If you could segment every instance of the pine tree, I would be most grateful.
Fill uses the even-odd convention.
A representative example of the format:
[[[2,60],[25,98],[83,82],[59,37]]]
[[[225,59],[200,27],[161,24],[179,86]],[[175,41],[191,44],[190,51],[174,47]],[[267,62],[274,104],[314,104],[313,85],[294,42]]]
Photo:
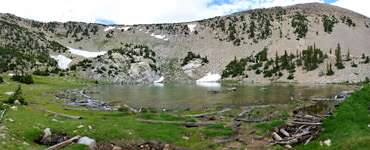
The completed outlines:
[[[17,100],[22,104],[28,105],[27,104],[24,100],[23,96],[22,95],[21,85],[19,84],[17,89],[13,95],[8,98],[5,102],[10,104],[14,104],[15,100]]]
[[[334,74],[334,72],[332,69],[332,65],[330,61],[330,66],[328,63],[327,66],[327,74],[325,75],[330,76]]]
[[[346,61],[350,61],[351,60],[350,56],[349,49],[348,49],[346,57]]]
[[[335,51],[336,58],[336,62],[335,67],[336,65],[338,69],[344,69],[345,68],[342,61],[341,50],[341,49],[339,42]]]
[[[275,67],[277,71],[279,68],[279,58],[277,50],[276,52],[275,63]]]
[[[365,77],[364,83],[369,83],[370,81],[368,77]]]
[[[366,56],[366,58],[364,64],[366,64],[370,62],[369,56]]]

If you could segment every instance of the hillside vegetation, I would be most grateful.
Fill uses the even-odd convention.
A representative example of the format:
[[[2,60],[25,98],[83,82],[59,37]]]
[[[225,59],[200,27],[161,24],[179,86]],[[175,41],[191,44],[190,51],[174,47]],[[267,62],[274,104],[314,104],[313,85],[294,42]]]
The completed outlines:
[[[1,63],[2,73],[10,73],[20,70],[31,73],[37,69],[54,68],[58,64],[48,56],[61,56],[71,60],[67,67],[66,72],[95,80],[107,82],[123,82],[116,77],[121,76],[130,83],[152,82],[164,76],[166,82],[175,82],[194,81],[210,73],[222,75],[225,80],[240,80],[248,82],[308,82],[312,83],[343,82],[362,82],[367,76],[370,69],[368,65],[370,52],[368,39],[370,38],[370,19],[354,12],[338,7],[320,3],[310,3],[290,6],[251,10],[192,22],[137,25],[107,25],[78,22],[50,22],[46,23],[22,18],[9,14],[0,14],[1,32],[0,46],[17,51],[27,58],[15,66],[17,59],[8,59]],[[102,51],[111,51],[100,58],[88,58],[70,52],[69,47],[93,52]],[[116,51],[121,50],[120,55],[129,57],[143,56],[145,59],[127,60],[131,63],[118,64],[111,59]],[[207,59],[207,63],[199,63],[194,56],[191,61],[188,56],[189,51],[200,58]],[[103,64],[107,74],[101,75],[104,70],[101,65],[97,68],[88,68],[87,62],[92,62],[91,66],[97,64]],[[140,67],[144,67],[147,73],[139,75],[132,75]],[[145,47],[144,51],[150,49],[150,55],[141,53],[135,49]],[[187,68],[183,62],[190,63]],[[267,57],[261,59],[261,54]],[[138,53],[131,53],[132,49]]]

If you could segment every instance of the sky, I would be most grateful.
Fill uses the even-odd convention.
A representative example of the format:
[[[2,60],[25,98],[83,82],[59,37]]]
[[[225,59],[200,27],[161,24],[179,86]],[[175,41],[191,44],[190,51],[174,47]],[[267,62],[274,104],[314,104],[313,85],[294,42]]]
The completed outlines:
[[[129,25],[134,24],[171,23],[192,21],[230,14],[251,9],[260,8],[267,8],[277,6],[286,6],[301,3],[317,2],[322,3],[326,3],[346,8],[364,15],[370,18],[370,12],[366,0],[103,0],[18,0],[1,0],[0,13],[9,13],[14,14],[20,17],[46,22],[55,21],[63,22],[72,21],[77,21],[91,23],[114,24],[125,24]]]

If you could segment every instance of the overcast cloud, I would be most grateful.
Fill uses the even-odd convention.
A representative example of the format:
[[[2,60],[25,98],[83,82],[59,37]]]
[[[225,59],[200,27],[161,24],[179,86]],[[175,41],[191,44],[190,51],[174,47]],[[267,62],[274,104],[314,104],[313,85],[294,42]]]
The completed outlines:
[[[79,21],[91,23],[99,22],[102,23],[129,24],[170,23],[192,21],[229,14],[240,11],[257,8],[264,8],[278,6],[285,6],[299,3],[318,2],[325,2],[322,0],[229,0],[225,1],[217,0],[106,0],[102,1],[98,0],[2,0],[0,7],[0,12],[5,13],[11,13],[21,17],[32,19],[45,22],[54,21],[66,22],[67,21]],[[370,17],[369,11],[363,1],[359,0],[340,0],[334,3],[335,5],[347,8]]]

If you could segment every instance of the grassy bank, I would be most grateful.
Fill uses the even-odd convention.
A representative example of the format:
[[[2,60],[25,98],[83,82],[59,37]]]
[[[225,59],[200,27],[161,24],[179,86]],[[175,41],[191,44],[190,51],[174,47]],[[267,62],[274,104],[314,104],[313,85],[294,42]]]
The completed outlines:
[[[192,122],[204,122],[200,119],[196,119],[184,116],[218,111],[226,109],[220,106],[213,110],[181,110],[166,112],[162,112],[155,110],[146,110],[147,113],[135,113],[126,111],[122,112],[116,111],[112,112],[104,111],[92,111],[64,110],[65,107],[70,107],[60,100],[56,99],[54,95],[59,90],[87,87],[96,84],[92,81],[66,76],[65,77],[53,76],[44,77],[38,76],[33,76],[35,83],[30,85],[21,84],[24,98],[30,104],[26,106],[17,105],[18,110],[8,109],[3,121],[0,125],[9,129],[0,129],[0,137],[4,134],[5,138],[0,138],[0,149],[45,149],[46,147],[34,143],[35,138],[42,135],[45,128],[50,128],[52,132],[61,133],[66,133],[71,137],[78,135],[85,136],[95,139],[99,143],[120,143],[130,141],[148,140],[153,141],[161,141],[169,144],[173,147],[188,149],[224,149],[231,145],[242,149],[246,148],[251,149],[272,149],[276,147],[269,147],[270,133],[273,129],[282,124],[289,118],[293,110],[307,106],[312,105],[317,102],[307,101],[296,101],[289,104],[279,105],[268,105],[257,107],[246,115],[253,119],[261,118],[271,113],[278,111],[280,115],[276,115],[269,121],[261,123],[243,123],[237,127],[232,125],[235,124],[234,117],[249,107],[237,107],[218,115],[204,117],[212,118],[207,121],[218,124],[213,126],[188,128],[181,125],[173,124],[165,124],[147,123],[136,121],[137,118],[149,120],[175,121]],[[368,111],[355,112],[368,107],[369,99],[365,99],[369,96],[370,87],[366,86],[363,90],[357,92],[343,103],[337,111],[335,117],[331,117],[323,124],[325,130],[320,138],[322,140],[330,138],[334,144],[330,148],[334,149],[345,145],[349,145],[362,147],[366,146],[364,142],[369,139],[369,133],[367,125],[370,121],[364,116],[368,116]],[[0,84],[0,100],[6,100],[9,96],[4,92],[14,91],[20,83],[11,81],[9,77],[4,77],[5,82]],[[69,119],[35,109],[32,107],[37,107],[64,114],[84,117],[81,120]],[[296,148],[309,149],[316,148],[321,149],[318,142],[314,142],[306,146],[301,146]],[[239,141],[235,141],[221,145],[214,144],[225,139],[237,137]],[[65,149],[85,149],[85,146],[75,145]],[[343,114],[347,114],[340,120],[335,120]],[[356,109],[350,110],[351,114],[343,113],[349,109]],[[343,131],[335,131],[339,125]],[[354,122],[359,124],[356,126],[350,126]],[[341,110],[347,105],[352,107]],[[362,98],[363,102],[356,100]],[[83,125],[82,129],[77,127]],[[341,137],[342,135],[342,139],[335,139]]]
[[[370,127],[367,125],[370,124],[370,112],[368,108],[370,100],[370,85],[366,85],[363,89],[354,93],[353,95],[349,97],[334,111],[334,115],[329,117],[322,123],[323,131],[321,135],[316,141],[309,144],[305,146],[303,145],[294,148],[301,149],[305,149],[309,150],[314,149],[331,149],[335,150],[340,149],[370,149]],[[321,146],[319,141],[323,141],[328,139],[332,140],[331,141],[331,146]]]
[[[221,132],[213,132],[207,129],[187,128],[180,125],[172,124],[150,124],[136,121],[136,118],[144,118],[149,116],[150,120],[154,115],[156,120],[161,120],[186,121],[186,118],[180,118],[161,112],[153,112],[145,114],[138,114],[127,112],[88,111],[84,111],[64,110],[65,107],[69,107],[63,102],[56,99],[53,95],[57,90],[61,90],[73,88],[80,88],[94,85],[93,81],[86,80],[73,77],[65,77],[51,76],[45,77],[37,76],[33,76],[35,83],[30,85],[21,84],[24,97],[29,104],[28,106],[17,105],[18,110],[8,109],[3,121],[0,125],[9,128],[5,130],[0,130],[0,134],[5,134],[6,138],[0,138],[0,149],[22,149],[26,148],[45,149],[47,146],[40,146],[33,142],[36,137],[42,135],[45,128],[50,128],[52,132],[65,133],[72,137],[78,135],[87,136],[98,141],[102,141],[109,140],[113,142],[123,140],[159,140],[182,147],[201,148],[213,143],[211,140],[201,140],[200,134],[204,132],[211,135],[233,134],[229,131]],[[1,100],[6,100],[9,96],[4,93],[15,90],[20,83],[11,81],[9,77],[4,77],[5,82],[0,84],[0,95]],[[78,120],[61,117],[32,108],[31,106],[38,107],[60,113],[77,116],[82,116],[84,119]],[[85,148],[77,145],[71,148],[74,149]],[[181,137],[185,135],[189,136],[188,141]],[[81,128],[77,128],[81,125],[85,125]],[[29,146],[24,144],[23,142],[30,144]]]

